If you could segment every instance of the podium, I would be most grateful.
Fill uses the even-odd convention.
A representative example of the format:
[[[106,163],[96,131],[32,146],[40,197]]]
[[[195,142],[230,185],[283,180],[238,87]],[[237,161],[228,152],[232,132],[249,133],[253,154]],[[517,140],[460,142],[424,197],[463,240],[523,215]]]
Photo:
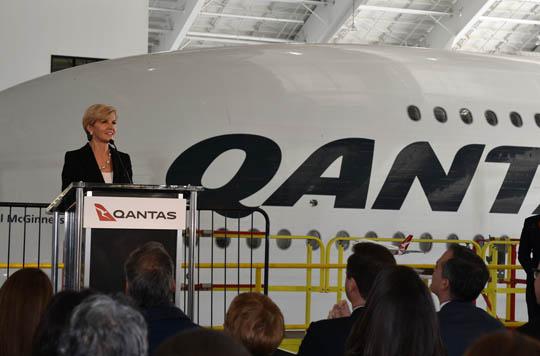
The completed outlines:
[[[195,186],[180,186],[94,183],[77,182],[70,185],[59,195],[55,198],[47,208],[47,212],[53,214],[52,265],[51,279],[56,293],[58,286],[60,216],[64,213],[64,270],[62,284],[64,289],[79,290],[84,287],[90,287],[103,292],[122,292],[123,264],[129,253],[139,245],[149,240],[162,242],[175,262],[176,267],[180,266],[180,260],[183,231],[185,229],[189,238],[187,260],[188,273],[187,314],[192,318],[194,313],[194,249],[198,222],[197,205],[197,196],[204,188]],[[177,285],[180,286],[178,268],[175,268]],[[179,300],[179,287],[174,298]]]

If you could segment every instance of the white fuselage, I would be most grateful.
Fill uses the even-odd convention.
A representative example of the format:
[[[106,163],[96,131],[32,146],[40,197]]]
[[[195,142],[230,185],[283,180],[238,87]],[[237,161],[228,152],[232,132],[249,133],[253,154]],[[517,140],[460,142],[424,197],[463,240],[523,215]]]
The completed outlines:
[[[260,206],[270,214],[272,235],[285,228],[296,236],[317,229],[325,242],[342,229],[352,236],[362,236],[370,230],[382,237],[391,237],[398,231],[418,237],[424,232],[442,240],[452,233],[468,241],[476,235],[518,237],[523,219],[533,213],[540,203],[540,183],[534,163],[540,132],[534,117],[539,112],[540,63],[526,58],[507,58],[424,49],[343,45],[281,45],[187,51],[140,56],[91,64],[46,76],[0,92],[0,201],[48,202],[59,192],[63,154],[86,143],[80,121],[85,108],[94,103],[107,103],[116,106],[119,112],[117,146],[131,155],[135,183],[154,184],[201,184],[215,191],[227,191],[229,181],[242,178],[242,183],[255,181],[256,188],[242,196],[241,205]],[[235,134],[231,148],[217,155],[194,181],[182,181],[178,177],[188,177],[191,165],[172,166],[175,160],[196,144],[200,160],[225,146],[221,141],[210,148],[201,142]],[[432,171],[421,164],[429,147],[447,175],[459,150],[474,144],[477,159],[468,151],[461,157],[469,172],[435,179]],[[276,144],[267,156],[260,148],[251,150],[248,135],[256,135]],[[322,147],[343,139],[351,140],[332,151],[310,157]],[[445,108],[448,120],[444,124],[435,120],[433,108]],[[407,111],[409,105],[420,108],[421,121],[410,120]],[[491,110],[499,117],[497,126],[487,124],[484,111]],[[514,111],[521,115],[523,127],[513,126],[508,115]],[[466,125],[459,116],[462,109],[470,110],[474,121]],[[372,140],[372,149],[360,154],[355,144]],[[252,154],[254,164],[239,177],[238,170]],[[510,158],[519,164],[513,166],[503,160],[510,145]],[[372,171],[355,171],[370,161]],[[401,179],[408,174],[414,176],[408,185]],[[304,192],[294,199],[288,195],[291,191]],[[314,166],[328,166],[321,172],[310,170]],[[283,187],[296,171],[298,179]],[[419,257],[413,254],[402,257],[409,262]],[[428,199],[424,183],[432,183]],[[222,198],[239,201],[235,193]],[[343,177],[346,165],[353,174]],[[422,185],[415,172],[423,172]],[[503,185],[507,193],[497,197]],[[411,145],[419,148],[402,151]],[[378,202],[383,190],[386,197]],[[510,170],[514,175],[504,180]]]

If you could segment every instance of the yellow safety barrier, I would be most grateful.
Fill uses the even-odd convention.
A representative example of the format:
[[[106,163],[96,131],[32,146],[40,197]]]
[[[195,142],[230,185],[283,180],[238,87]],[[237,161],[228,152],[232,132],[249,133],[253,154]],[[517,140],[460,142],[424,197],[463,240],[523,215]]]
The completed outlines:
[[[344,263],[344,251],[343,244],[338,244],[338,260],[337,264],[330,263],[331,258],[330,253],[332,246],[341,241],[359,242],[360,241],[383,242],[402,242],[404,239],[390,238],[379,238],[357,237],[334,237],[328,242],[326,247],[327,255],[325,261],[326,263],[325,292],[336,292],[336,301],[342,300],[343,298],[342,294],[344,290],[343,275],[343,271],[346,267],[346,263]],[[470,240],[445,240],[423,239],[412,239],[411,243],[462,243],[467,243],[472,245],[477,252],[481,251],[481,246],[476,241]],[[405,264],[408,266],[415,269],[433,269],[435,264]],[[330,286],[330,271],[333,269],[337,269],[337,286]]]
[[[338,242],[348,241],[350,242],[369,241],[380,243],[401,242],[403,239],[389,238],[343,237],[335,237],[328,241],[326,245],[318,238],[311,236],[289,236],[271,235],[270,239],[286,239],[312,241],[319,247],[319,256],[315,262],[314,252],[311,244],[306,243],[306,249],[305,262],[291,263],[272,262],[268,265],[271,270],[282,269],[305,270],[305,285],[269,285],[269,292],[280,292],[301,293],[305,294],[304,324],[286,324],[287,330],[305,330],[311,322],[311,306],[313,293],[336,293],[336,300],[343,300],[344,284],[344,273],[346,266],[344,246]],[[511,328],[522,324],[515,320],[515,294],[525,293],[525,288],[517,288],[516,271],[522,268],[516,264],[516,252],[519,241],[511,240],[494,240],[487,241],[481,246],[478,242],[471,240],[458,240],[414,239],[410,243],[457,244],[467,244],[473,247],[474,251],[486,261],[490,272],[490,280],[482,294],[485,296],[488,312],[497,317]],[[216,284],[209,287],[215,290],[239,290],[243,291],[252,290],[262,292],[264,285],[263,279],[264,263],[222,262],[200,262],[194,267],[202,269],[220,268],[225,269],[253,269],[255,273],[254,285],[230,286]],[[503,317],[497,316],[497,294],[506,294],[506,313]],[[434,264],[406,264],[414,269],[434,269]],[[51,263],[25,263],[25,267],[51,268]],[[246,235],[226,234],[228,238],[253,238],[264,239],[260,234],[252,236]],[[501,246],[505,247],[506,264],[499,264],[499,257]],[[319,270],[319,276],[318,283],[313,284],[313,270]],[[10,263],[9,268],[17,269],[23,267],[22,263]],[[337,261],[332,262],[333,252],[337,243]],[[335,271],[336,275],[336,285],[332,285],[331,274]],[[0,263],[0,269],[8,269],[8,264]],[[508,284],[503,288],[497,285],[501,283]],[[200,236],[205,239],[210,236]],[[62,263],[58,268],[64,268]]]
[[[13,269],[30,268],[51,269],[53,264],[49,263],[40,263],[39,265],[36,263],[9,263],[9,265],[6,263],[0,263],[0,269],[8,269],[6,268]],[[59,270],[64,268],[64,264],[60,263],[58,266]]]
[[[488,261],[488,266],[490,273],[490,280],[484,292],[489,302],[488,312],[493,316],[497,316],[497,294],[505,294],[505,307],[506,316],[502,318],[507,326],[518,326],[523,323],[515,321],[515,302],[516,294],[525,293],[525,288],[517,288],[518,281],[516,277],[516,270],[522,270],[522,267],[516,264],[517,260],[517,247],[519,244],[519,240],[511,240],[495,239],[486,241],[482,249],[481,256],[483,259]],[[499,264],[499,256],[501,248],[504,248],[505,257],[506,261],[510,261],[510,264]],[[502,283],[510,286],[502,288],[498,286]],[[502,278],[500,278],[500,272],[502,272]]]

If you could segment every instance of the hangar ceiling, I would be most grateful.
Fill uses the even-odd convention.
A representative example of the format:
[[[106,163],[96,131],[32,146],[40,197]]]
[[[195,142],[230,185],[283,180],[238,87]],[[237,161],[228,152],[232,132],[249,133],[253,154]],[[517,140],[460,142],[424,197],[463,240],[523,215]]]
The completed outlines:
[[[540,0],[149,0],[149,53],[189,48],[210,47],[243,44],[279,43],[356,43],[439,48],[498,54],[535,55],[540,43]]]

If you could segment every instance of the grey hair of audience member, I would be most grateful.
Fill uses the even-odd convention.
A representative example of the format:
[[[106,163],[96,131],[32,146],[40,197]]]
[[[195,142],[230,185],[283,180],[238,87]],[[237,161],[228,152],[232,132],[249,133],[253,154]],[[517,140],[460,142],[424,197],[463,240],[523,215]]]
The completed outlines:
[[[139,307],[146,308],[170,304],[175,287],[174,274],[174,264],[172,259],[161,243],[152,241],[139,247],[131,252],[124,265],[125,274],[127,286],[126,291],[129,296],[132,297]]]
[[[69,326],[63,333],[60,340],[58,354],[62,356],[147,356],[147,328],[143,316],[137,311],[123,302],[105,295],[95,295],[87,298],[75,309],[70,319]]]
[[[153,356],[250,356],[250,354],[242,344],[223,332],[206,329],[196,329],[196,330],[179,333],[161,344],[155,352]]]

